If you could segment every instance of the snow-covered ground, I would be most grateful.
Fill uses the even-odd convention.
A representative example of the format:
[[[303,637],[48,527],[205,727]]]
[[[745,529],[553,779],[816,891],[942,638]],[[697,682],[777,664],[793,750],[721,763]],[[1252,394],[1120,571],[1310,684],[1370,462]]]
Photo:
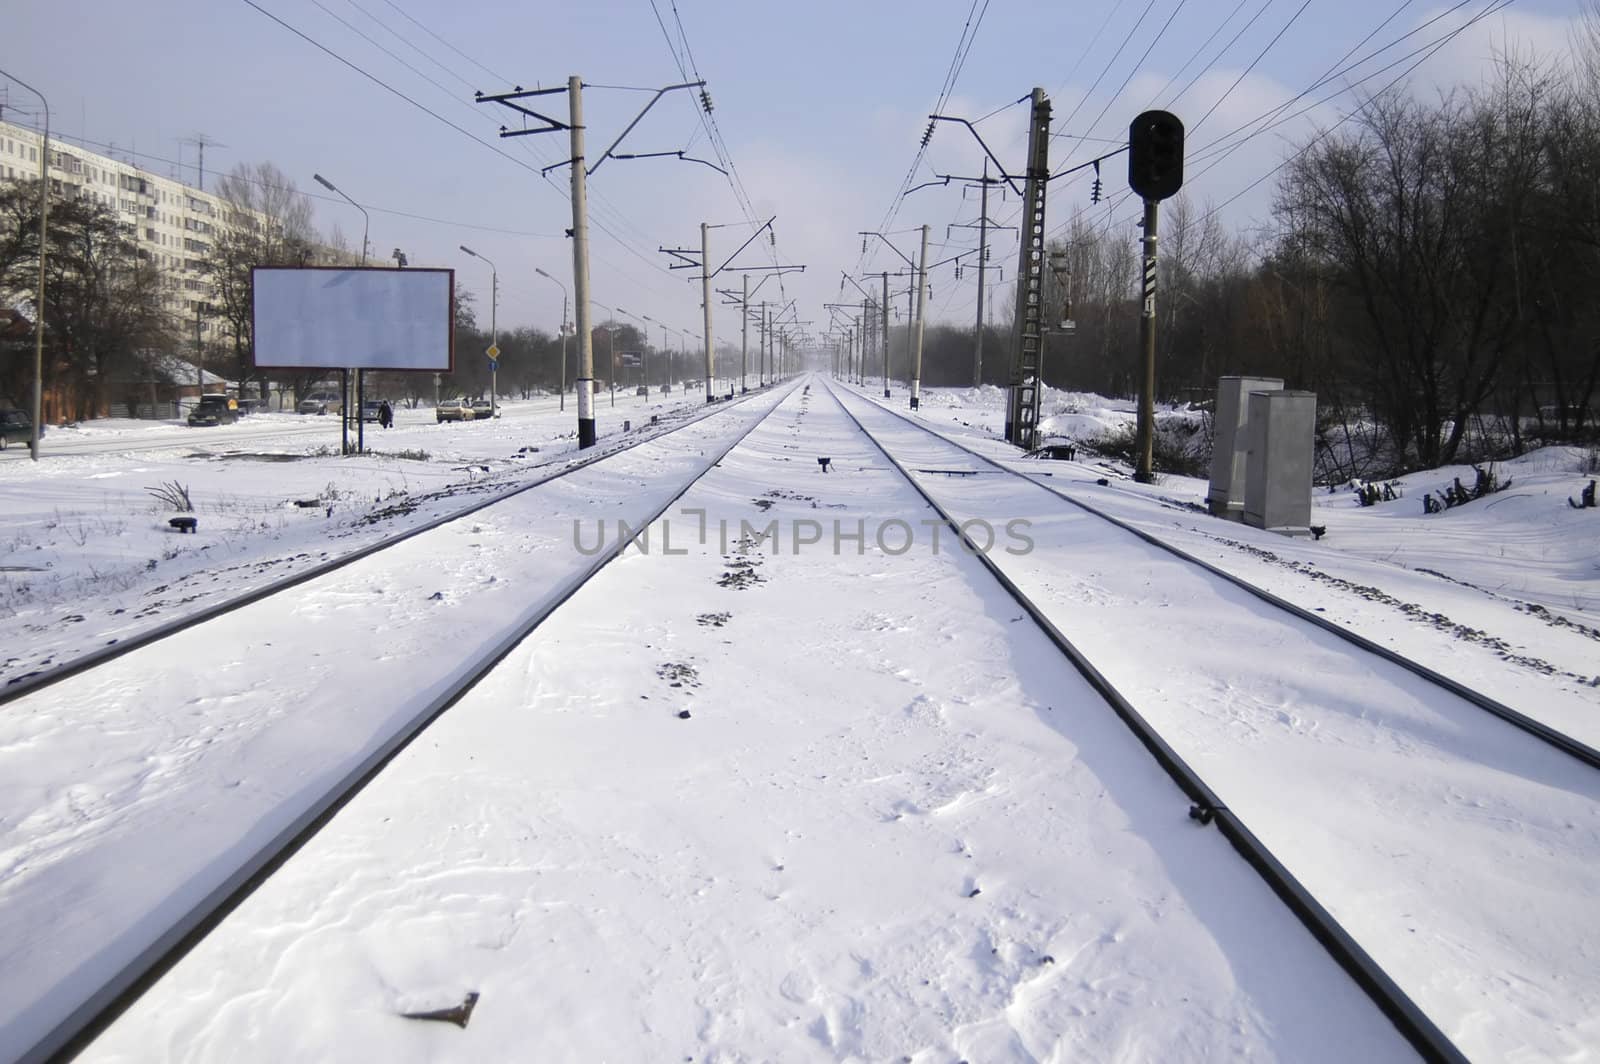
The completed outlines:
[[[882,520],[920,506],[822,394],[796,395],[678,504],[731,522],[729,542],[672,532],[683,554],[630,552],[570,601],[91,1048],[92,1059],[873,1059],[1398,1059],[1409,1049],[1216,835],[1192,829],[1164,775],[988,581],[960,552],[806,549],[772,556],[740,542],[739,521]],[[384,574],[307,596],[283,629],[197,637],[172,678],[83,679],[84,696],[40,694],[0,710],[0,938],[91,941],[118,893],[151,880],[151,864],[183,855],[127,845],[55,911],[34,885],[66,853],[91,869],[105,832],[138,819],[147,796],[179,793],[214,835],[240,790],[291,792],[308,784],[288,738],[299,717],[337,758],[416,687],[412,657],[465,647],[483,609],[502,615],[547,593],[566,527],[534,506],[463,529],[450,553],[382,561]],[[368,438],[389,455],[338,458],[336,421],[324,442],[249,441],[251,457],[187,456],[198,429],[84,428],[80,434],[149,431],[141,450],[0,462],[0,607],[14,612],[2,678],[118,637],[141,611],[165,618],[242,580],[260,580],[432,515],[571,447],[572,417],[533,405],[488,425],[435,425],[403,410],[400,427]],[[1600,511],[1570,509],[1586,454],[1547,449],[1505,466],[1511,490],[1432,516],[1417,501],[1459,471],[1413,474],[1400,500],[1364,509],[1348,492],[1316,497],[1321,542],[1284,540],[1201,516],[1205,483],[1172,477],[1150,487],[1107,476],[1093,463],[1014,463],[1211,561],[1551,719],[1592,743],[1600,732]],[[1600,1051],[1593,1019],[1559,1012],[1594,995],[1580,957],[1535,958],[1503,976],[1524,1028],[1487,1003],[1452,1035],[1493,1056],[1539,1059]],[[616,490],[647,495],[670,479],[663,457],[596,465],[591,488],[563,494],[558,518],[618,516]],[[999,458],[1000,391],[926,392],[926,421]],[[1586,883],[1597,813],[1559,810],[1535,840],[1550,867]],[[1540,904],[1494,916],[1496,934],[1541,944],[1572,915],[1560,883],[1543,882]],[[1046,395],[1047,430],[1082,438],[1127,422],[1127,405]],[[198,535],[176,536],[144,488],[186,482],[201,512]],[[458,1004],[469,991],[481,995],[466,1030],[396,1016]],[[241,680],[280,639],[301,665],[271,665],[270,698]],[[1378,925],[1403,921],[1400,879],[1364,898]],[[1460,869],[1461,916],[1516,883],[1474,889],[1486,869]],[[603,435],[658,409],[621,395],[616,415],[599,405]],[[1197,681],[1157,659],[1150,681],[1180,699]],[[1317,835],[1303,845],[1337,870],[1342,842]],[[1494,820],[1468,778],[1457,815]],[[1096,583],[1060,549],[1061,584]],[[1395,819],[1445,823],[1401,797]],[[237,841],[262,828],[261,812],[238,812]],[[1317,705],[1291,707],[1295,729],[1316,728]],[[1330,757],[1320,771],[1347,774],[1364,766]],[[1308,668],[1304,658],[1267,659],[1287,674]],[[1192,624],[1196,654],[1211,632]]]
[[[0,684],[167,621],[187,610],[280,578],[505,490],[535,473],[558,468],[577,453],[575,402],[550,397],[503,404],[501,417],[491,421],[437,423],[432,408],[397,409],[394,428],[366,425],[366,454],[341,458],[339,418],[258,413],[230,425],[193,429],[180,422],[111,419],[47,431],[41,462],[31,462],[26,446],[0,452],[0,621],[8,631],[0,659]],[[648,431],[651,416],[671,425],[704,409],[703,401],[677,396],[619,397],[615,409],[603,395],[596,408],[601,446],[617,445]],[[168,522],[179,511],[150,494],[172,484],[186,490],[199,526],[195,534],[176,535]]]

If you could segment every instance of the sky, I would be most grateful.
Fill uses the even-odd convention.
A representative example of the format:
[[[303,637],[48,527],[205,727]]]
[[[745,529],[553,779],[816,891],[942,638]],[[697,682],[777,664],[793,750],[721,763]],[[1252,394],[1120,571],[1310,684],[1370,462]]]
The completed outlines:
[[[842,278],[903,269],[902,258],[864,230],[884,230],[901,255],[916,256],[920,225],[930,226],[930,262],[973,246],[978,205],[958,184],[900,193],[939,174],[976,175],[983,151],[961,125],[940,122],[924,154],[917,150],[932,109],[973,120],[994,155],[1018,171],[1026,145],[1026,107],[1008,105],[1041,86],[1055,104],[1051,166],[1075,165],[1117,147],[1131,117],[1153,104],[1175,111],[1189,126],[1188,193],[1242,231],[1260,227],[1270,216],[1271,171],[1314,127],[1339,121],[1356,91],[1382,89],[1414,61],[1379,71],[1474,15],[1491,11],[1408,76],[1413,92],[1478,83],[1506,45],[1550,57],[1564,55],[1581,0],[1469,0],[1461,6],[1378,0],[1106,0],[1092,4],[927,0],[913,4],[733,4],[676,0],[607,0],[549,5],[429,0],[168,0],[158,8],[87,0],[12,0],[1,68],[47,95],[57,132],[191,182],[197,180],[195,138],[207,137],[206,180],[241,163],[272,161],[315,199],[317,225],[360,247],[362,216],[312,181],[319,172],[371,212],[374,260],[403,249],[411,266],[455,267],[487,324],[491,269],[458,249],[469,245],[499,271],[501,326],[555,329],[561,315],[562,289],[534,271],[541,268],[572,289],[568,172],[538,173],[569,156],[565,132],[499,139],[511,112],[472,102],[473,92],[557,86],[580,74],[590,165],[664,85],[705,78],[717,130],[737,179],[677,158],[607,160],[589,179],[594,320],[651,318],[681,333],[701,333],[700,287],[659,248],[698,248],[700,222],[710,223],[717,289],[739,289],[739,265],[806,265],[806,271],[769,279],[754,298],[795,303],[794,319],[825,327],[824,303],[861,298]],[[717,162],[692,92],[664,95],[616,150],[620,153],[676,152]],[[1329,70],[1376,51],[1440,15],[1438,21],[1292,105],[1308,113],[1253,137],[1211,169],[1195,158],[1206,145],[1308,89]],[[1052,184],[1047,214],[1052,229],[1077,208],[1103,220],[1133,217],[1120,155],[1102,172],[1111,206],[1090,207],[1086,175]],[[976,274],[943,266],[931,274],[930,320],[965,323],[975,311]],[[1004,267],[995,291],[1006,299],[1016,254],[1014,232],[999,232],[989,260]],[[7,117],[29,122],[38,112],[31,95],[0,78]],[[718,340],[739,343],[737,312],[716,306]],[[774,216],[775,244],[762,239],[729,263],[758,222]],[[990,205],[993,222],[1014,222],[1015,198]],[[543,99],[564,120],[565,95]]]

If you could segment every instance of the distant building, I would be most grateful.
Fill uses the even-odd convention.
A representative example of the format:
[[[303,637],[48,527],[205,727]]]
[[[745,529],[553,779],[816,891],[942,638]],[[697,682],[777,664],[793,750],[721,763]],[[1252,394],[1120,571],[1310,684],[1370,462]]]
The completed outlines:
[[[156,174],[129,163],[51,138],[48,174],[52,196],[88,196],[116,211],[138,246],[162,272],[169,284],[168,309],[175,314],[192,316],[198,303],[207,301],[210,286],[203,271],[203,259],[234,208],[218,196]],[[36,179],[42,136],[34,130],[9,122],[0,122],[0,177]]]
[[[155,264],[165,282],[167,311],[186,321],[188,334],[193,336],[195,315],[211,300],[212,285],[205,271],[205,256],[228,225],[264,223],[264,216],[250,216],[219,196],[151,172],[134,164],[50,137],[48,178],[52,197],[90,197],[116,212],[142,255]],[[0,120],[0,179],[37,179],[43,138],[37,130]],[[333,249],[318,247],[314,262],[333,262],[338,254]],[[18,293],[0,293],[0,314],[18,302]],[[168,376],[153,366],[152,380]]]

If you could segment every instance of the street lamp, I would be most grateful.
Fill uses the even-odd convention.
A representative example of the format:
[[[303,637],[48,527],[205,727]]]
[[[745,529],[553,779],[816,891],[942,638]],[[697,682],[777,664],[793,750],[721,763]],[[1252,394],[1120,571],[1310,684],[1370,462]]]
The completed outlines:
[[[368,257],[368,235],[370,231],[370,218],[366,209],[356,202],[321,175],[313,173],[314,180],[330,191],[340,196],[362,213],[364,217],[363,244],[361,263],[365,267]]]
[[[492,280],[491,313],[491,343],[488,353],[491,364],[491,416],[497,416],[497,372],[499,353],[497,342],[497,268],[492,261],[464,245],[460,245],[460,250],[472,257],[480,259],[491,266]]]
[[[561,356],[559,409],[564,412],[565,383],[568,292],[564,283],[549,274],[541,268],[535,267],[535,273],[557,284],[563,292],[563,304],[560,328],[561,340]]]
[[[649,348],[648,325],[646,325],[645,330],[642,336],[643,347],[640,353],[641,359],[641,375],[645,390],[645,397],[647,404],[649,400],[648,349]],[[641,315],[627,311],[623,308],[617,307],[616,311],[647,323],[652,320],[646,315]]]
[[[325,188],[341,197],[362,213],[364,218],[363,243],[361,264],[364,268],[367,264],[370,226],[370,217],[363,207],[328,180],[318,173],[313,173],[314,180]],[[349,369],[343,369],[341,373],[341,405],[343,409],[341,417],[341,452],[348,454]],[[362,371],[357,369],[357,398],[359,403],[363,396],[363,383]],[[358,409],[358,450],[363,440],[362,423],[359,419],[360,413]]]
[[[42,378],[47,248],[47,224],[49,209],[48,161],[50,148],[48,103],[44,95],[27,83],[1,70],[3,75],[39,97],[43,108],[44,122],[40,161],[39,195],[40,203],[37,299],[34,316],[35,347],[33,392],[32,397],[30,450],[33,462],[40,458],[42,403]]]

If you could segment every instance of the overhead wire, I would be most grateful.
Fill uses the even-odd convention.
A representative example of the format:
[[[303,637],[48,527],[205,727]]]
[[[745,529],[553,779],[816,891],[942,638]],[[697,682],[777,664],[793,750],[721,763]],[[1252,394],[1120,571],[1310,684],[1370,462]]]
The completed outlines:
[[[945,104],[955,87],[988,8],[988,0],[984,0],[983,8],[978,11],[975,0],[953,53],[952,62],[932,112],[941,114]],[[898,215],[905,193],[909,189],[925,159],[929,138],[925,137],[875,231],[888,233]],[[859,256],[851,273],[861,273],[865,265],[877,255],[877,249],[869,248]],[[975,21],[972,15],[975,9],[977,13]]]
[[[1127,76],[1115,92],[1108,95],[1106,102],[1101,111],[1088,126],[1088,132],[1093,132],[1113,104],[1121,95],[1167,30],[1176,16],[1184,6],[1187,0],[1179,0],[1140,58],[1131,67]],[[1054,173],[1060,173],[1066,169],[1081,142],[1080,140],[1067,153]]]
[[[1302,4],[1280,30],[1263,48],[1245,69],[1194,125],[1190,127],[1190,132],[1195,132],[1228,98],[1243,80],[1253,71],[1260,61],[1281,39],[1310,5],[1313,0],[1303,0]]]
[[[1372,80],[1414,58],[1413,62],[1377,91],[1374,95],[1387,93],[1468,28],[1511,5],[1516,0],[1488,0],[1484,8],[1463,23],[1296,113],[1260,129],[1223,150],[1196,178],[1202,176],[1250,140]],[[1359,107],[1346,112],[1336,121],[1229,198],[1211,207],[1197,222],[1202,224],[1293,162],[1360,112]],[[1361,65],[1414,34],[1413,30],[1349,66],[1346,71]],[[1132,215],[1119,220],[1113,219],[1108,209],[1108,218],[1101,228],[1102,233],[1108,232],[1118,224],[1129,224],[1134,220]],[[1110,207],[1111,211],[1132,196],[1131,191],[1123,194]],[[1442,16],[1437,16],[1423,25],[1430,25]],[[1225,134],[1213,144],[1228,138]],[[1327,83],[1324,77],[1317,84]]]
[[[540,176],[566,200],[571,194],[550,180],[535,167],[500,148],[491,142],[485,141],[416,99],[391,85],[263,7],[254,0],[244,0],[245,3],[300,38],[389,92],[453,129],[515,164]],[[627,240],[614,232],[601,220],[591,217],[591,225],[651,269],[666,274],[666,270]],[[429,31],[431,35],[460,54],[460,51]],[[407,15],[408,19],[425,30],[417,20]],[[613,268],[625,273],[613,264],[607,263]],[[525,145],[525,151],[533,154]],[[431,79],[426,79],[436,85]]]

